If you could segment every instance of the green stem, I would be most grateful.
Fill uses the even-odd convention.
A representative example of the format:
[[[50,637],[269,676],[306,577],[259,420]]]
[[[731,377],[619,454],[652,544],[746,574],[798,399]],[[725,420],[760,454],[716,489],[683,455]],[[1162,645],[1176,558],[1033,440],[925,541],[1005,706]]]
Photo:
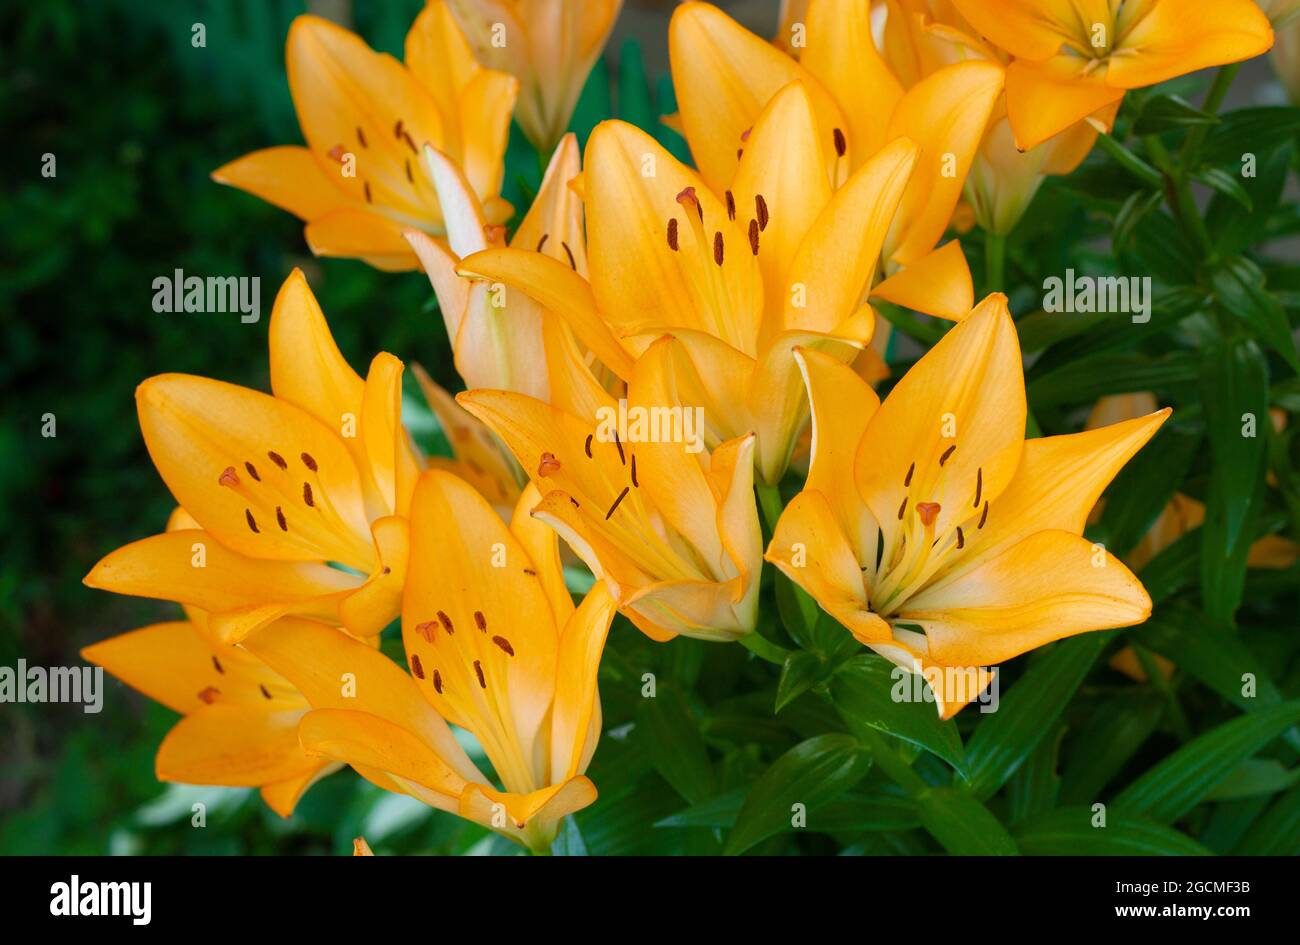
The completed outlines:
[[[1166,183],[1166,200],[1175,214],[1193,234],[1205,258],[1209,259],[1215,254],[1214,245],[1199,209],[1195,202],[1185,172],[1175,165],[1163,143],[1156,136],[1149,136],[1143,139],[1149,154],[1164,173]]]
[[[755,487],[763,519],[769,536],[774,532],[777,523],[783,510],[783,505],[778,486],[757,483]]]
[[[791,651],[784,648],[768,640],[755,630],[740,638],[738,642],[753,654],[766,661],[778,666],[784,666],[785,662]]]
[[[1224,99],[1241,66],[1239,62],[1221,66],[1217,72],[1211,88],[1202,105],[1202,110],[1210,114],[1216,114]],[[1192,168],[1209,129],[1209,125],[1202,124],[1194,127],[1188,135],[1180,155],[1180,165],[1185,171]]]
[[[986,293],[1004,291],[1004,279],[1006,244],[1006,236],[986,229],[985,234],[986,275]]]
[[[1157,190],[1164,186],[1164,179],[1158,171],[1106,132],[1100,123],[1094,123],[1098,131],[1097,144],[1131,174],[1149,188]]]

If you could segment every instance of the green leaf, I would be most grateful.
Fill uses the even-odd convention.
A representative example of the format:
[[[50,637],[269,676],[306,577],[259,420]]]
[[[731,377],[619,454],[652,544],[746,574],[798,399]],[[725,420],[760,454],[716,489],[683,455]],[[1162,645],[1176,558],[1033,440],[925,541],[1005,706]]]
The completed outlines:
[[[728,829],[733,826],[744,804],[749,788],[741,787],[715,796],[655,822],[655,827],[670,828],[703,827],[722,829]]]
[[[561,827],[552,845],[551,851],[553,855],[575,856],[587,856],[588,852],[581,833],[573,816],[568,816],[563,819]]]
[[[1193,175],[1195,180],[1199,181],[1218,193],[1227,197],[1235,202],[1249,213],[1253,208],[1253,202],[1249,193],[1238,178],[1219,168],[1205,168]]]
[[[1160,552],[1140,570],[1139,576],[1154,604],[1158,604],[1174,594],[1193,585],[1199,572],[1201,532],[1199,527],[1181,536]]]
[[[903,686],[910,695],[912,691],[913,674],[907,672],[899,683],[894,680],[894,664],[874,653],[865,653],[852,659],[838,670],[831,681],[831,698],[840,714],[851,725],[864,725],[927,750],[945,761],[960,773],[964,773],[966,764],[960,737],[952,720],[942,721],[933,702],[898,701],[894,692]]]
[[[851,735],[829,734],[810,738],[785,753],[755,782],[727,839],[724,851],[726,855],[739,855],[775,833],[790,829],[795,804],[803,804],[806,811],[810,811],[844,793],[864,777],[871,766],[871,758]]]
[[[1213,125],[1219,122],[1218,117],[1195,107],[1184,99],[1176,95],[1158,94],[1150,97],[1146,102],[1132,128],[1132,134],[1138,137],[1161,134],[1167,131],[1199,125]]]
[[[1276,800],[1251,827],[1241,841],[1232,852],[1238,855],[1272,856],[1279,855],[1293,856],[1300,855],[1300,787],[1296,787]]]
[[[1132,550],[1155,522],[1183,481],[1201,442],[1200,431],[1183,424],[1166,422],[1153,438],[1128,463],[1108,488],[1100,523],[1105,534],[1107,550],[1121,558]]]
[[[1066,726],[1058,721],[1051,735],[1043,740],[1008,782],[1007,793],[1010,804],[1009,822],[1014,824],[1027,818],[1051,809],[1056,806],[1061,780],[1057,773],[1059,748]]]
[[[1209,131],[1200,151],[1200,159],[1207,164],[1230,164],[1240,168],[1246,154],[1260,155],[1294,138],[1300,131],[1300,109],[1288,107],[1259,107],[1242,109],[1220,115],[1220,123]]]
[[[1191,810],[1236,768],[1288,728],[1300,721],[1300,701],[1290,701],[1248,714],[1221,725],[1198,737],[1169,756],[1135,780],[1113,800],[1114,809],[1142,815],[1160,823],[1172,823]]]
[[[1149,391],[1177,384],[1194,382],[1198,375],[1198,360],[1191,352],[1175,351],[1160,358],[1153,358],[1137,353],[1116,354],[1105,352],[1076,360],[1031,381],[1028,386],[1029,400],[1035,409],[1068,404],[1090,404],[1109,394]]]
[[[997,818],[973,796],[963,789],[942,787],[925,790],[916,799],[922,825],[951,855],[1016,855],[1019,851],[1016,843]]]
[[[1136,190],[1128,197],[1117,212],[1112,233],[1112,250],[1117,256],[1129,242],[1137,226],[1145,216],[1159,205],[1163,198],[1162,192],[1158,190]]]
[[[714,789],[714,774],[699,727],[682,695],[675,690],[663,687],[654,698],[643,699],[637,713],[637,725],[652,763],[661,776],[685,799],[694,804],[710,796]]]
[[[658,122],[652,99],[649,82],[645,68],[640,45],[635,38],[626,38],[619,50],[618,64],[617,113],[620,119],[648,131]]]
[[[1250,210],[1244,209],[1240,203],[1217,194],[1212,199],[1206,212],[1206,226],[1213,239],[1218,253],[1226,255],[1242,253],[1263,236],[1283,193],[1290,165],[1292,149],[1288,144],[1261,157],[1255,169],[1256,176],[1240,178],[1241,185],[1251,198]]]
[[[1284,791],[1300,782],[1300,768],[1289,768],[1274,759],[1249,759],[1237,767],[1207,796],[1207,800],[1220,801],[1274,794]]]
[[[1257,346],[1251,341],[1235,340],[1205,352],[1201,389],[1213,468],[1206,504],[1206,517],[1201,529],[1201,587],[1206,613],[1219,624],[1229,624],[1242,596],[1248,550],[1262,502],[1263,468],[1266,449],[1265,431],[1258,426],[1270,423],[1267,411],[1268,393],[1267,365]],[[1244,435],[1245,415],[1252,415],[1256,426],[1255,436]]]
[[[775,591],[778,613],[782,623],[790,637],[804,649],[813,649],[813,630],[819,617],[820,609],[812,597],[805,592],[781,572],[775,574]]]
[[[1093,632],[1057,642],[1048,653],[1034,664],[1001,700],[998,710],[981,721],[967,745],[966,756],[970,782],[976,797],[987,798],[1004,784],[1048,732],[1112,636],[1111,632]]]
[[[1089,803],[1096,801],[1102,790],[1156,730],[1167,704],[1164,697],[1149,687],[1133,687],[1122,691],[1091,710],[1082,726],[1069,743],[1068,757],[1062,777],[1061,801],[1066,804]]]
[[[1208,856],[1212,852],[1181,832],[1143,818],[1107,810],[1105,827],[1093,827],[1094,812],[1088,807],[1059,808],[1019,825],[1014,838],[1025,855],[1096,856],[1133,855],[1150,856]]]
[[[790,652],[783,666],[777,689],[774,712],[779,713],[786,705],[821,681],[828,670],[825,662],[815,654],[804,650]]]
[[[1235,256],[1224,261],[1210,273],[1211,283],[1222,309],[1245,324],[1258,340],[1278,353],[1296,372],[1300,374],[1300,359],[1286,314],[1278,300],[1264,288],[1264,275],[1254,263],[1242,256]]]

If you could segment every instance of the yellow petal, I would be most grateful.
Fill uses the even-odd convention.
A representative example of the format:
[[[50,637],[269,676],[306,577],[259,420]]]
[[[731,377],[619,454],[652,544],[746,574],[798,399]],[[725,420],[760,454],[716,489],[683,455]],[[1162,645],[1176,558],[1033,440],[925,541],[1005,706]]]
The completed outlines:
[[[427,744],[410,731],[382,717],[355,710],[339,709],[316,709],[305,714],[297,731],[303,750],[311,756],[378,769],[397,778],[417,784],[447,799],[444,803],[436,805],[445,810],[457,810],[451,799],[458,798],[468,783]],[[430,802],[425,794],[420,799]]]
[[[151,625],[110,638],[82,649],[82,658],[103,668],[130,686],[179,713],[193,712],[205,706],[200,694],[220,682],[223,674],[217,668],[221,661],[213,662],[214,652],[192,623],[176,621]]]
[[[236,635],[248,632],[282,614],[295,613],[329,619],[336,616],[340,599],[360,584],[359,578],[321,563],[257,559],[229,550],[205,530],[174,530],[125,545],[101,559],[83,581],[88,586],[121,594],[171,600],[197,607],[213,616],[235,611],[243,617]],[[248,611],[259,612],[249,625]]]
[[[460,95],[474,77],[482,71],[464,34],[444,2],[433,2],[425,5],[413,22],[405,38],[403,59],[407,68],[435,102],[446,136],[443,143],[457,153],[463,145],[458,118],[462,107]]]
[[[627,123],[611,120],[598,125],[588,141],[585,165],[591,283],[601,314],[621,333],[678,327],[707,331],[748,354],[754,351],[762,310],[762,283],[745,228],[729,219],[724,205],[690,168],[683,166],[646,133]],[[677,201],[690,188],[697,202],[690,207]]]
[[[305,754],[299,747],[297,726],[306,709],[270,713],[251,706],[216,704],[204,707],[180,720],[162,741],[155,762],[156,774],[159,780],[202,785],[256,786],[305,775],[318,769],[319,762]]]
[[[1161,0],[1120,39],[1118,52],[1111,56],[1106,81],[1120,88],[1131,89],[1152,85],[1205,68],[1252,58],[1268,51],[1273,44],[1273,32],[1265,15],[1253,0]]]
[[[407,271],[417,267],[417,259],[402,236],[400,224],[366,208],[345,207],[330,212],[309,222],[305,230],[305,238],[313,253],[319,256],[353,257],[362,258],[383,271]]]
[[[908,138],[895,139],[856,171],[825,207],[802,242],[789,275],[792,286],[805,286],[805,293],[790,292],[784,302],[786,327],[832,332],[860,306],[872,284],[881,249],[895,217],[917,157],[917,149]]]
[[[980,34],[1017,57],[1030,60],[1043,60],[1055,55],[1063,44],[1076,41],[1079,17],[1070,0],[952,0],[959,12]]]
[[[447,246],[418,230],[407,228],[402,233],[428,277],[437,298],[439,310],[449,339],[455,338],[466,312],[472,283],[458,274],[457,269],[460,260]]]
[[[360,438],[363,442],[366,465],[381,496],[384,510],[404,514],[410,503],[410,497],[420,470],[420,464],[410,439],[401,422],[402,376],[404,368],[401,360],[382,352],[373,359],[364,387],[360,417]]]
[[[606,638],[614,612],[614,602],[603,583],[597,582],[587,594],[580,607],[573,611],[561,634],[557,661],[555,695],[551,726],[551,751],[550,768],[552,781],[566,780],[584,772],[595,747],[600,729],[600,706],[597,688],[597,673]]]
[[[870,5],[854,0],[810,0],[806,15],[807,45],[800,57],[801,64],[818,79],[839,105],[847,121],[847,140],[852,151],[854,168],[886,144],[889,117],[903,94],[902,86],[881,57],[873,40]]]
[[[1008,117],[1018,146],[1024,151],[1041,143],[1102,108],[1113,105],[1123,98],[1124,90],[1107,84],[1105,70],[1084,71],[1088,60],[1076,57],[1059,56],[1042,63],[1033,63],[1017,60],[1008,67],[1006,75],[1006,96]]]
[[[228,548],[256,558],[337,561],[367,572],[372,558],[361,481],[356,465],[341,437],[301,408],[259,392],[213,380],[186,375],[157,375],[138,386],[136,397],[142,432],[155,466],[179,503]],[[310,485],[311,504],[303,486]]]
[[[959,321],[969,313],[974,303],[972,277],[959,240],[954,239],[930,253],[902,268],[872,288],[872,295],[901,306],[954,321]]]
[[[315,709],[342,709],[368,713],[385,719],[415,735],[467,781],[482,778],[441,717],[425,699],[412,678],[381,652],[341,631],[313,621],[286,618],[244,640],[243,647],[295,685]]]
[[[945,67],[914,86],[902,97],[889,122],[888,137],[906,136],[916,143],[919,150],[909,186],[903,197],[895,229],[888,242],[887,255],[899,263],[912,263],[931,251],[947,228],[992,111],[1003,89],[1004,71],[992,62],[968,61]]]
[[[512,248],[541,252],[566,265],[585,278],[587,274],[586,246],[583,231],[583,201],[569,188],[569,183],[581,173],[581,155],[575,135],[571,133],[564,136],[551,157],[536,197],[526,215],[511,239]]]
[[[337,167],[331,168],[306,148],[295,146],[279,146],[252,152],[226,164],[212,173],[213,180],[244,190],[307,221],[317,219],[334,210],[353,205],[356,200],[336,185]]]
[[[507,292],[513,287],[561,317],[571,326],[577,338],[607,366],[622,378],[631,376],[632,358],[604,320],[602,311],[598,310],[591,286],[568,265],[543,254],[513,249],[490,249],[471,256],[462,262],[460,270],[463,274],[507,283]]]
[[[849,127],[831,96],[799,64],[763,39],[749,32],[720,10],[708,3],[688,2],[676,7],[668,30],[673,80],[685,134],[702,177],[718,193],[731,181],[745,143],[742,136],[751,129],[767,102],[784,86],[797,79],[805,79],[825,146],[832,142],[832,130]],[[828,178],[834,178],[834,150],[827,146]]]
[[[1061,531],[1042,531],[1032,535],[958,579],[939,588],[927,589],[908,601],[898,620],[923,626],[931,659],[944,665],[972,667],[996,664],[1052,641],[1086,631],[1126,626],[1141,622],[1150,615],[1151,602],[1141,584],[1121,562],[1080,536]]]
[[[327,763],[318,763],[314,768],[301,775],[263,785],[260,792],[263,801],[280,816],[286,818],[291,816],[296,805],[308,788],[322,778],[338,770],[338,765]],[[364,844],[364,840],[359,841]]]
[[[1015,329],[1002,294],[987,297],[965,320],[956,324],[898,383],[872,417],[857,454],[858,487],[885,535],[885,555],[888,559],[905,510],[904,499],[913,510],[920,501],[940,503],[934,527],[937,535],[946,534],[1004,491],[1015,472],[1023,444],[1026,411],[1021,354]]]
[[[409,547],[409,527],[406,518],[399,516],[386,516],[373,521],[372,528],[377,560],[377,565],[363,586],[345,596],[339,603],[338,619],[353,636],[370,637],[379,634],[400,614],[403,591],[408,571]]]
[[[469,785],[461,795],[459,810],[461,816],[503,833],[527,845],[530,833],[540,834],[544,840],[553,839],[557,824],[564,817],[588,806],[596,800],[597,794],[594,784],[584,776],[578,776],[560,784],[553,785],[525,794],[503,792],[486,785]],[[510,829],[517,830],[530,829],[521,836]],[[506,814],[508,822],[502,823],[501,810]]]
[[[509,524],[510,532],[519,542],[530,561],[550,605],[554,627],[564,628],[575,610],[571,595],[565,582],[558,540],[555,532],[531,514],[542,497],[536,486],[530,482],[520,495]]]

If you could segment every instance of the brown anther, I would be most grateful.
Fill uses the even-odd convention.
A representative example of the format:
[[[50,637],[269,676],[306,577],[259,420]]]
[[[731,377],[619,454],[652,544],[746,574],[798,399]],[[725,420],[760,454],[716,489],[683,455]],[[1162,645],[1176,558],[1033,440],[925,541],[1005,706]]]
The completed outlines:
[[[410,661],[411,673],[418,679],[422,679],[426,677],[418,654],[411,654]]]
[[[433,675],[433,684],[436,692],[441,695],[443,691],[443,686],[441,677],[439,671],[435,669]]]
[[[223,667],[216,655],[213,655],[211,659],[212,659],[212,663],[217,672],[221,674],[225,672]]]
[[[569,500],[575,508],[580,508],[580,503],[574,498],[570,496]]]
[[[405,173],[409,183],[414,184],[415,182],[409,159],[404,159],[404,165]]]
[[[749,223],[748,232],[749,241],[753,255],[758,255],[759,249],[759,235],[760,229],[757,220],[751,219]]]
[[[504,241],[506,230],[506,226],[499,224],[488,224],[483,227],[485,240],[490,244],[496,244]]]
[[[514,656],[515,652],[512,646],[506,638],[502,636],[494,636],[491,641],[499,647],[510,656]]]
[[[963,531],[959,525],[956,529],[957,540],[956,547],[959,550],[963,548],[965,543]]]
[[[312,489],[310,483],[304,482],[303,485],[303,502],[309,507],[314,507],[314,501]]]
[[[586,456],[590,459],[593,458],[591,447],[594,434],[589,434],[586,439],[584,448]]]
[[[627,494],[629,490],[629,487],[624,487],[615,500],[606,514],[605,519],[607,520],[612,516],[623,499]]]
[[[676,218],[670,218],[667,227],[667,242],[671,250],[678,251],[678,222]]]
[[[481,632],[486,632],[487,624],[484,614],[480,611],[474,611],[474,618],[476,626]]]
[[[742,142],[747,142],[753,130],[752,126],[741,133],[740,138]]]
[[[274,451],[268,451],[267,456],[276,466],[282,470],[287,470],[287,462],[281,455]]]
[[[225,468],[218,479],[219,485],[233,487],[240,484],[240,480],[236,472],[235,468],[233,466]]]
[[[770,213],[765,198],[760,194],[755,194],[755,201],[757,218],[760,230],[765,230],[770,219]]]
[[[318,465],[315,459],[308,453],[302,452],[299,457],[303,463],[309,470],[314,472],[318,471]]]
[[[544,452],[541,456],[537,471],[538,477],[548,477],[561,469],[561,463],[552,452]]]
[[[936,520],[941,508],[940,504],[935,502],[921,502],[916,505],[915,509],[923,524],[927,527],[932,526]]]
[[[979,507],[982,493],[982,467],[977,469],[977,486],[973,504],[973,508]]]
[[[636,456],[634,452],[631,461],[630,472],[632,484],[635,487],[639,488],[636,466]]]
[[[270,692],[264,684],[259,684],[259,688],[262,694],[265,698],[269,700],[273,698]]]
[[[524,568],[523,571],[526,575],[532,576],[536,576],[537,572],[535,570],[528,568]]]
[[[941,468],[956,449],[956,443],[948,447],[940,457],[939,462]]]
[[[367,203],[373,203],[372,193],[370,184],[367,180],[363,182],[365,198]]]
[[[427,642],[433,643],[433,633],[435,626],[435,621],[426,621],[416,625],[413,630]]]
[[[561,241],[561,245],[567,256],[571,268],[576,272],[577,270],[576,261],[573,253],[566,241]]]
[[[549,233],[544,233],[538,242],[535,251],[540,252],[542,251],[544,246],[549,238]]]
[[[833,128],[833,141],[837,157],[843,157],[847,149],[847,142],[843,131],[839,128]]]
[[[723,236],[721,232],[716,232],[713,243],[713,256],[715,263],[719,266],[723,265],[724,255],[724,247]]]
[[[250,509],[246,509],[245,512],[247,523],[252,532],[256,534],[259,533],[259,529]]]
[[[617,431],[613,431],[613,436],[619,455],[621,464],[626,465],[626,457],[619,437]]]
[[[356,129],[358,140],[362,147],[369,147],[363,130],[359,125]]]
[[[900,520],[902,520],[904,516],[908,500],[905,496],[899,509],[897,517]]]
[[[689,210],[694,208],[701,222],[703,222],[703,211],[693,186],[687,186],[676,197],[677,202],[685,208]]]
[[[346,150],[342,144],[338,144],[329,149],[327,154],[330,158],[339,163],[343,163]]]
[[[401,136],[413,154],[418,155],[419,151],[409,133],[404,128]]]
[[[403,120],[399,118],[395,124],[394,129],[394,133],[395,137],[401,139],[403,132]]]
[[[206,704],[213,704],[220,695],[220,690],[215,687],[209,686],[199,691],[197,697]]]
[[[276,506],[276,512],[277,522],[282,531],[288,531],[286,518],[280,506]]]
[[[989,508],[989,503],[985,501],[977,528],[982,529],[987,520]]]
[[[725,199],[727,212],[729,220],[734,221],[736,217],[736,206],[733,193],[728,189],[725,193]]]
[[[437,613],[437,617],[447,634],[454,635],[454,628],[452,622],[448,616],[444,611],[440,610]]]
[[[739,161],[743,157],[744,149],[739,147],[736,152],[736,159]]]
[[[915,471],[915,461],[909,467],[909,469],[905,476],[904,483],[904,487],[909,487]]]
[[[246,470],[251,477],[256,481],[261,481],[260,476],[255,467],[251,462],[245,461],[244,464]]]
[[[487,689],[485,676],[479,660],[473,660],[473,666],[475,671],[481,688]]]

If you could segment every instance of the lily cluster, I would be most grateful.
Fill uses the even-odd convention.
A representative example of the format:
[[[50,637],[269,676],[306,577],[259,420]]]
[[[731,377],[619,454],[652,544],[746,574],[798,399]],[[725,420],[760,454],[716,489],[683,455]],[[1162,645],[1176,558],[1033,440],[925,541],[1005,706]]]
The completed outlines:
[[[269,806],[285,816],[312,782],[346,763],[375,784],[477,822],[537,851],[548,849],[562,819],[597,796],[585,774],[601,732],[597,671],[615,612],[653,640],[754,641],[764,560],[772,563],[863,645],[930,680],[944,718],[977,696],[995,665],[1064,636],[1143,622],[1152,602],[1127,566],[1081,536],[1089,514],[1111,480],[1170,414],[1158,408],[1074,435],[1028,438],[1021,348],[1004,295],[977,300],[960,242],[943,237],[970,216],[992,233],[1012,228],[1044,176],[1074,168],[1113,119],[1126,90],[1268,49],[1269,22],[1249,0],[1218,0],[1211,18],[1198,0],[903,0],[788,3],[776,43],[752,34],[709,3],[682,3],[669,27],[672,75],[692,168],[632,124],[605,121],[581,148],[566,129],[581,86],[611,31],[620,2],[432,0],[410,29],[402,63],[316,16],[295,20],[286,48],[289,81],[306,144],[253,152],[213,175],[301,216],[312,251],[428,273],[465,391],[455,396],[415,369],[454,455],[423,456],[402,423],[402,361],[380,352],[362,378],[341,354],[302,272],[287,277],[269,322],[270,394],[183,374],[153,376],[136,391],[143,440],[178,508],[163,532],[109,553],[85,579],[91,587],[180,603],[186,619],[143,628],[86,649],[86,657],[183,715],[157,753],[162,780],[260,787]],[[954,323],[881,401],[874,299]],[[510,114],[549,162],[535,201],[510,232],[514,209],[500,195]],[[702,410],[704,450],[670,437],[607,435],[600,417],[618,410]],[[595,581],[577,604],[565,583],[564,554],[581,559]],[[391,622],[399,621],[405,669],[378,645]],[[481,748],[490,772],[471,761],[468,742]]]

